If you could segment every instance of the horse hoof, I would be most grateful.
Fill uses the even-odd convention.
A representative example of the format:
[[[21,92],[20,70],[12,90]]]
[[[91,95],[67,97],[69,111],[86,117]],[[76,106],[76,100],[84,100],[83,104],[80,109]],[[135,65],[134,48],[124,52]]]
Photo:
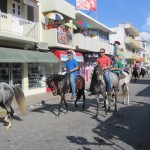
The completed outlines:
[[[10,130],[11,127],[7,126],[5,128],[6,131]]]

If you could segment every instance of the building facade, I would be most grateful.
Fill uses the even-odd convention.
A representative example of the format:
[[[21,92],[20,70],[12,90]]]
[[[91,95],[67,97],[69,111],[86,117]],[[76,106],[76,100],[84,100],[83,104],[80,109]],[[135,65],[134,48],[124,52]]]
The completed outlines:
[[[115,34],[110,35],[110,43],[114,43],[115,41],[119,41],[124,51],[124,56],[126,60],[128,65],[131,67],[134,65],[135,61],[140,59],[140,46],[139,42],[135,40],[135,37],[140,35],[139,34],[139,33],[137,29],[130,23],[126,23],[122,24],[119,24],[118,27],[112,28],[111,29],[115,32],[117,33]]]

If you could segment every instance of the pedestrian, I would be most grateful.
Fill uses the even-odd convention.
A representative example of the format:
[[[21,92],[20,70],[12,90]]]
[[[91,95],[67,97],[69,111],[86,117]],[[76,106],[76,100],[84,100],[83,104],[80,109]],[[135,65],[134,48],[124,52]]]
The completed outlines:
[[[70,51],[68,51],[67,54],[69,59],[67,60],[65,64],[65,68],[63,70],[67,72],[67,74],[70,74],[70,81],[71,85],[72,93],[71,99],[74,99],[76,96],[76,80],[78,67],[78,63],[73,57],[73,53]]]
[[[105,50],[106,49],[102,48],[100,50],[100,56],[98,57],[96,62],[98,66],[101,66],[103,70],[104,74],[104,79],[106,83],[106,90],[108,95],[111,95],[112,88],[111,87],[111,82],[109,74],[109,70],[111,63],[110,59],[109,57],[105,55]],[[90,87],[91,94],[89,94],[89,96],[93,94],[94,94],[93,81],[93,75],[92,77]]]

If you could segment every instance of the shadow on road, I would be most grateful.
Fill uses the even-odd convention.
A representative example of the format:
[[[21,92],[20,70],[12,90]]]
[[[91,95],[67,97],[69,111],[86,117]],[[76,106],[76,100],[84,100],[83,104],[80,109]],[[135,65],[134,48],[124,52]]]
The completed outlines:
[[[136,80],[136,83],[134,78],[133,77],[130,82],[130,83],[139,84],[147,84],[145,85],[150,84],[150,80],[146,78],[145,79],[141,78]]]
[[[143,90],[138,93],[137,93],[136,97],[137,96],[150,97],[150,86],[147,87]]]
[[[150,149],[150,116],[150,104],[139,102],[141,103],[136,103],[135,105],[122,108],[119,109],[117,113],[113,112],[111,117],[102,122],[103,121],[98,121],[98,125],[94,128],[92,130],[97,136],[92,139],[96,142],[90,142],[84,137],[67,136],[66,138],[72,143],[76,143],[78,145],[82,145],[84,150],[90,150],[89,146],[91,145],[108,146],[110,149],[119,150],[117,149],[124,150],[132,148],[138,150],[146,150]]]

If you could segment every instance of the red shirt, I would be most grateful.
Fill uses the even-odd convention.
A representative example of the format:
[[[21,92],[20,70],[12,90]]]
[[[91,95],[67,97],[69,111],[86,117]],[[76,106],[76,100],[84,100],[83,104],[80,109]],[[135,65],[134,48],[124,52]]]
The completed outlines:
[[[97,58],[97,61],[96,61],[99,66],[105,67],[110,66],[110,58],[107,56],[105,55],[102,57]]]

